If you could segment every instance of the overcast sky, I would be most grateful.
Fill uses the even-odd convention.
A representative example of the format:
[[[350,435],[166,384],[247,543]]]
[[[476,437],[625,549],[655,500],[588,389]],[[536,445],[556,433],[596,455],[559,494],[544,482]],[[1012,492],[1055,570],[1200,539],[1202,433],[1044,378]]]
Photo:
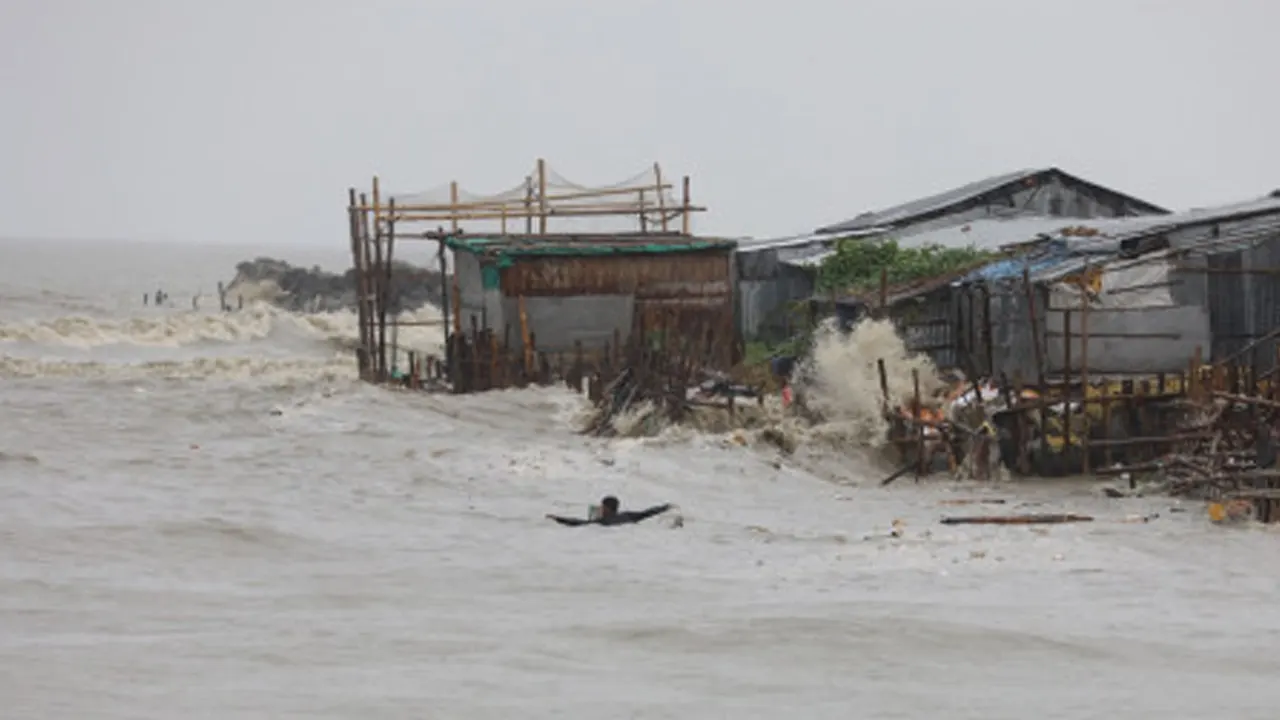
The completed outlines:
[[[415,191],[455,180],[472,192],[498,191],[519,183],[539,155],[569,180],[590,185],[617,182],[659,160],[668,175],[692,175],[694,200],[711,208],[694,229],[709,234],[768,236],[799,232],[996,173],[1050,164],[1157,204],[1178,208],[1254,198],[1280,186],[1280,92],[1278,88],[1280,3],[1266,0],[1107,0],[661,1],[657,0],[387,1],[3,0],[0,11],[0,236],[127,237],[192,242],[345,243],[345,190],[377,173],[391,191]]]

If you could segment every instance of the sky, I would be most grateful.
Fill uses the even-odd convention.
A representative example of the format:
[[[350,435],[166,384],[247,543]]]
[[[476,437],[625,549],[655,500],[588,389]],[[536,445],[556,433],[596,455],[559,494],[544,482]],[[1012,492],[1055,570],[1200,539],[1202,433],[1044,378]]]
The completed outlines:
[[[761,2],[754,0],[469,0],[384,1],[3,0],[0,14],[0,237],[123,238],[196,243],[345,244],[347,187],[367,187],[375,173],[390,192],[414,192],[455,181],[472,193],[498,192],[519,184],[540,156],[560,175],[585,186],[615,183],[660,162],[667,177],[691,175],[693,201],[710,209],[693,224],[698,234],[766,237],[794,234],[1001,172],[1050,165],[1168,208],[1196,207],[1253,198],[1280,187],[1280,94],[1276,90],[1280,3],[1263,0],[872,0]]]

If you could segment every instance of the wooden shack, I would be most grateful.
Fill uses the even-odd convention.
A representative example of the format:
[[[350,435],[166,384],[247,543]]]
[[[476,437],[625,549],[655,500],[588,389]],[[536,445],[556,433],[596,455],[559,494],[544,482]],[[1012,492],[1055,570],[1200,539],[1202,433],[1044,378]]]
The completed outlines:
[[[737,243],[730,240],[700,238],[680,233],[653,233],[589,235],[470,235],[449,233],[438,238],[455,257],[453,332],[465,332],[472,327],[489,328],[499,337],[508,338],[509,346],[554,356],[580,352],[601,352],[643,329],[649,333],[674,332],[691,341],[708,344],[713,351],[708,362],[728,368],[736,359],[731,255]]]

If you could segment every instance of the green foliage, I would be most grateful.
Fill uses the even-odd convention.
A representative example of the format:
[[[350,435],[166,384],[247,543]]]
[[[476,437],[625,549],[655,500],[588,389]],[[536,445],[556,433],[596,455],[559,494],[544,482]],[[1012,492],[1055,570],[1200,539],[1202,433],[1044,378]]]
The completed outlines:
[[[1000,257],[1000,253],[979,250],[973,247],[951,248],[928,246],[917,248],[902,248],[892,239],[846,239],[839,241],[836,252],[824,260],[818,269],[817,282],[819,290],[856,291],[879,286],[881,268],[887,269],[887,282],[891,285],[953,272]]]

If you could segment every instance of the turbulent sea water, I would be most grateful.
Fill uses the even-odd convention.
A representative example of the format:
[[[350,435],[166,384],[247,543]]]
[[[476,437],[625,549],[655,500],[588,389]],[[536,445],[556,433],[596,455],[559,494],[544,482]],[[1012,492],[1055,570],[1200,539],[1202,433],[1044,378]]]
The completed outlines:
[[[438,397],[380,390],[356,382],[348,346],[356,328],[350,315],[289,315],[250,301],[241,313],[214,313],[214,285],[253,252],[240,248],[0,241],[0,694],[4,718],[939,718],[1275,718],[1280,711],[1280,587],[1276,581],[1280,534],[1264,529],[1211,527],[1201,506],[1158,499],[1104,500],[1093,485],[1022,481],[980,486],[939,479],[878,488],[884,470],[851,432],[803,432],[797,454],[785,457],[750,433],[716,434],[670,428],[655,437],[600,440],[574,434],[582,400],[558,388]],[[1041,528],[939,526],[941,515],[982,511],[942,503],[969,497],[999,497],[1040,510],[1093,513],[1097,523]],[[608,492],[632,507],[674,501],[684,525],[666,517],[625,529],[562,528],[543,519],[546,512],[577,513]],[[830,377],[848,377],[849,419],[873,394],[864,359],[883,350],[864,344],[824,355]],[[341,269],[341,247],[328,256],[278,250],[267,253]],[[174,308],[143,307],[143,292],[169,291]],[[424,331],[406,341],[428,347],[439,340]],[[1123,523],[1127,515],[1159,513],[1150,523]],[[902,538],[885,535],[894,519],[903,521]]]

